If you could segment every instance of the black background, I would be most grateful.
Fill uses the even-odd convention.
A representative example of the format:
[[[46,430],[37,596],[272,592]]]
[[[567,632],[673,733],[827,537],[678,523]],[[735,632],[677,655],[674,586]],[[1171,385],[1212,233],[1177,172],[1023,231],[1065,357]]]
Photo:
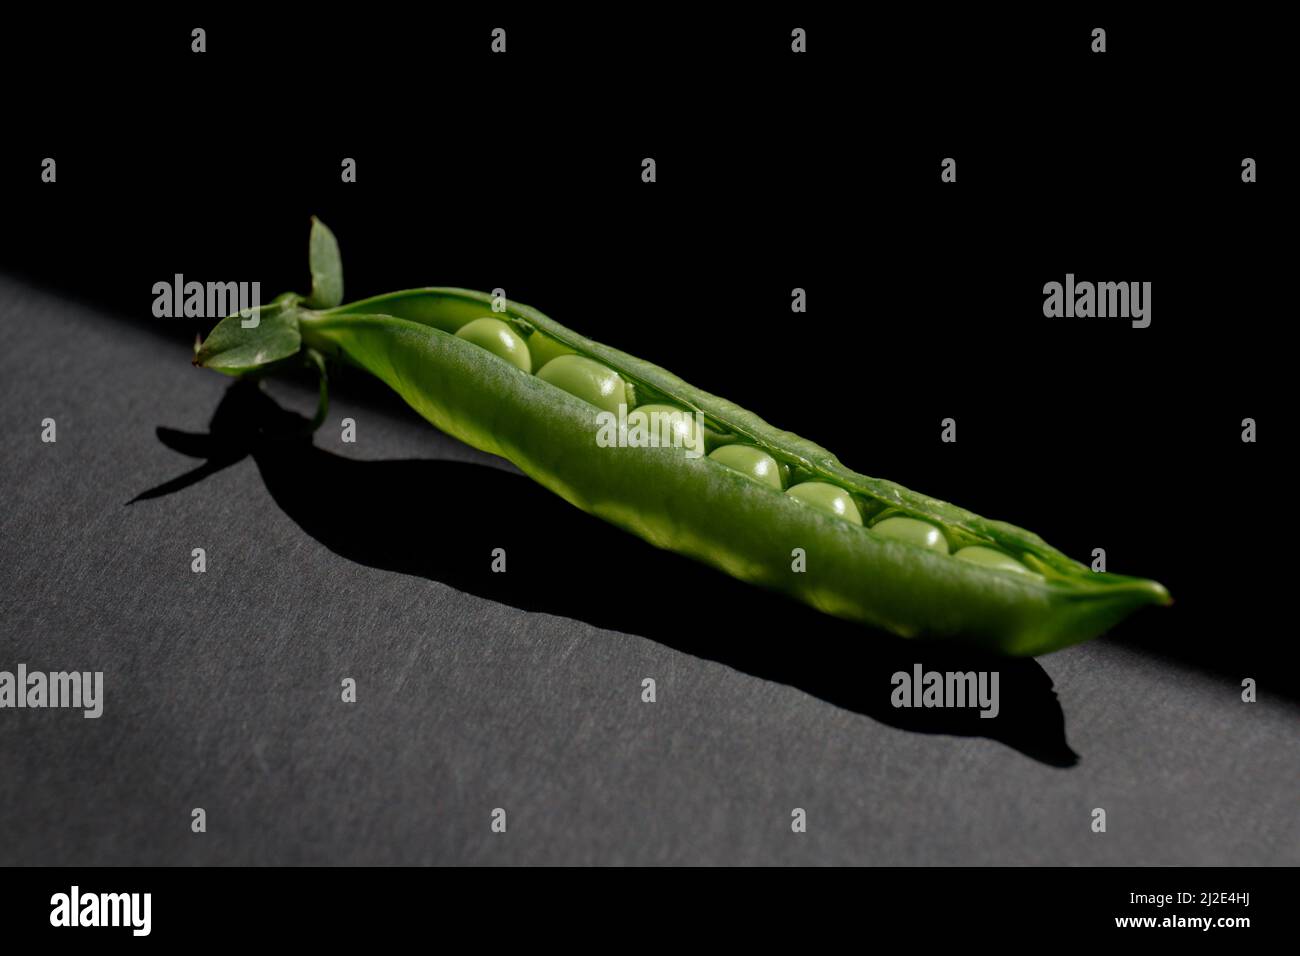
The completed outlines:
[[[1079,559],[1104,546],[1111,570],[1161,579],[1178,602],[1121,626],[1115,638],[1231,676],[1264,673],[1294,694],[1279,610],[1288,590],[1280,402],[1288,371],[1281,196],[1279,36],[1262,24],[1191,20],[1145,24],[1108,16],[875,16],[863,21],[781,12],[682,16],[466,16],[408,12],[369,20],[192,15],[16,25],[5,40],[11,111],[4,153],[4,267],[182,339],[198,327],[151,318],[152,283],[168,279],[259,278],[266,294],[304,288],[307,217],[319,214],[341,239],[348,299],[424,284],[501,288],[578,330],[647,358],[831,448],[849,465],[1030,528]],[[1081,280],[1152,282],[1152,325],[1043,318],[1041,286],[1070,271]],[[809,29],[810,54],[789,53],[789,28]],[[508,56],[489,53],[489,30],[508,26]],[[1091,26],[1108,27],[1108,53],[1089,53]],[[58,160],[57,187],[38,181],[43,156]],[[192,25],[207,27],[207,54],[189,52]],[[1241,157],[1257,159],[1261,182],[1241,183]],[[959,442],[939,442],[941,419],[957,418]],[[358,183],[338,181],[343,156],[357,159]],[[794,286],[808,290],[808,314],[789,312]],[[1240,442],[1242,418],[1259,421],[1260,442]],[[957,158],[958,183],[940,183],[939,162]],[[655,157],[659,181],[642,183],[640,160]]]

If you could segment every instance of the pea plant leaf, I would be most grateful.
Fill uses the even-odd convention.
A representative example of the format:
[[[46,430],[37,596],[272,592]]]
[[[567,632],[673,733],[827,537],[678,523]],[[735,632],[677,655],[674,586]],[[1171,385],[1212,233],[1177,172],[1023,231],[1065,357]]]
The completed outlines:
[[[309,264],[311,275],[311,293],[307,301],[308,307],[316,309],[331,309],[343,302],[343,278],[340,252],[337,241],[331,231],[318,219],[313,216],[309,242]]]
[[[301,347],[298,312],[299,295],[286,294],[247,315],[236,313],[222,319],[202,343],[196,343],[194,364],[237,377],[297,354]]]

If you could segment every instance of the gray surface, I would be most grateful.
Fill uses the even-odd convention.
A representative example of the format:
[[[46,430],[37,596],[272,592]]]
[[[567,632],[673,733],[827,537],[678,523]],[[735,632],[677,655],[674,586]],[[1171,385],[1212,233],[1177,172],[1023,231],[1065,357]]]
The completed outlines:
[[[69,711],[0,710],[0,863],[906,863],[1300,863],[1296,776],[1300,761],[1295,707],[1277,702],[1242,705],[1236,686],[1100,641],[1041,659],[1063,706],[1070,744],[1083,760],[1071,769],[1052,768],[992,739],[913,733],[644,638],[486,601],[435,581],[366,567],[325,549],[275,504],[249,459],[183,491],[126,508],[124,501],[195,464],[158,443],[156,425],[203,433],[226,385],[219,376],[191,369],[184,346],[148,330],[0,277],[0,427],[4,452],[0,550],[0,667],[105,670],[105,716],[91,721]],[[483,458],[399,410],[381,414],[336,398],[330,418],[358,417],[363,441],[343,447],[329,428],[316,441],[352,458]],[[1109,833],[1089,832],[1089,810],[1100,805],[1109,813]],[[209,572],[190,573],[191,547],[207,547]],[[339,702],[342,677],[358,679],[359,703]],[[640,703],[641,677],[658,679],[658,703]],[[190,833],[190,808],[207,809],[208,833]],[[57,419],[58,444],[39,442],[39,421]],[[507,834],[488,831],[493,807],[509,811]],[[808,833],[790,833],[790,809],[808,810]]]

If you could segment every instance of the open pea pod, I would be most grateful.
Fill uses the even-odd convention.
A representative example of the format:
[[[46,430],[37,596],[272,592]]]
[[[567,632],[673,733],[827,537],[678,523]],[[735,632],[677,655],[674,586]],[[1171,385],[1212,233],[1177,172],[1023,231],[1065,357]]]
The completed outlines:
[[[472,446],[508,459],[524,473],[571,503],[656,545],[704,562],[744,581],[779,590],[828,614],[880,627],[900,635],[959,639],[1009,654],[1042,654],[1096,636],[1142,605],[1170,603],[1167,591],[1155,581],[1090,571],[1029,532],[850,470],[827,450],[794,434],[774,428],[746,409],[694,387],[657,366],[583,337],[528,306],[462,288],[419,288],[323,309],[304,307],[332,296],[285,299],[283,317],[292,317],[304,348],[359,366],[382,380],[433,425]],[[640,409],[680,409],[696,417],[710,446],[731,448],[730,454],[693,458],[680,447],[601,442],[597,438],[617,403]],[[313,284],[341,290],[342,278],[332,237],[317,221],[311,250],[333,249],[333,262],[312,262]],[[760,476],[737,465],[743,460],[776,465]],[[233,350],[232,329],[219,326],[213,335]]]

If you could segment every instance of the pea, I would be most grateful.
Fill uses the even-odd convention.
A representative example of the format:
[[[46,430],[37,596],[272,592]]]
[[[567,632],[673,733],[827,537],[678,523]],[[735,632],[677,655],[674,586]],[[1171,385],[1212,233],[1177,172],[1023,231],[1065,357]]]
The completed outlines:
[[[954,553],[954,557],[966,561],[986,567],[1016,572],[1035,576],[1039,576],[1017,560],[1001,552],[991,548],[976,545],[963,548]]]
[[[540,332],[536,332],[527,340],[527,345],[532,358],[533,367],[540,370],[553,359],[562,355],[575,354],[572,350],[558,341]]]
[[[538,371],[538,377],[559,388],[604,410],[617,414],[620,405],[628,404],[624,379],[611,369],[591,359],[574,354],[557,356]]]
[[[907,542],[946,554],[949,550],[946,539],[938,528],[925,522],[907,517],[889,517],[872,526],[871,530],[882,536]]]
[[[501,358],[509,362],[526,373],[531,373],[533,365],[529,351],[522,338],[504,321],[490,317],[483,317],[468,322],[455,333],[457,337],[462,338],[486,349]]]
[[[751,478],[779,490],[783,487],[781,472],[777,461],[770,455],[756,447],[742,444],[730,444],[715,449],[708,457]]]
[[[663,404],[647,404],[638,407],[627,415],[629,429],[641,428],[646,430],[646,441],[652,435],[657,436],[658,446],[696,450],[703,454],[704,444],[694,416],[690,411]]]
[[[834,485],[825,482],[811,481],[798,484],[790,488],[786,493],[818,509],[859,525],[863,523],[857,506],[849,493]]]

